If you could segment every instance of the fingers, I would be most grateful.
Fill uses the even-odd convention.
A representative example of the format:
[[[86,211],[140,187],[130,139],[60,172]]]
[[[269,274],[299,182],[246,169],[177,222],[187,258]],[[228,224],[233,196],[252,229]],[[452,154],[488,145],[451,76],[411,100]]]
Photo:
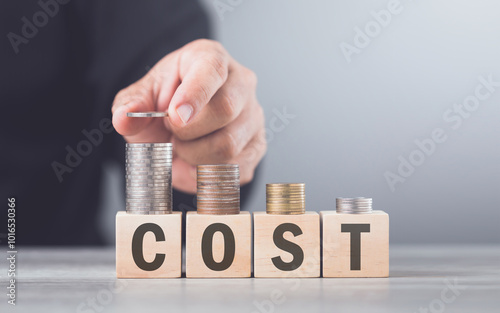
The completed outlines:
[[[240,169],[240,184],[243,185],[249,183],[253,178],[255,169],[265,154],[267,147],[264,129],[261,129],[245,147],[241,153],[227,163],[238,164]],[[175,189],[188,193],[195,194],[197,189],[196,167],[179,158],[175,158],[173,162],[174,172],[173,170],[172,184]]]
[[[145,76],[135,83],[121,90],[115,97],[112,108],[113,118],[113,124],[118,133],[126,137],[138,136],[145,130],[150,129],[152,123],[158,123],[159,118],[132,118],[125,116],[129,112],[162,111],[166,111],[169,103],[176,89],[179,85],[179,80],[177,67],[179,54],[177,51],[168,55],[158,62]],[[150,134],[152,141],[156,134],[147,132],[144,139],[148,139]]]
[[[247,100],[255,97],[255,93],[257,81],[255,74],[251,71],[240,65],[235,65],[230,70],[227,80],[213,96],[207,104],[201,107],[199,111],[187,124],[179,125],[171,123],[171,130],[177,137],[183,140],[191,140],[211,133],[229,124],[239,116],[245,105],[250,101]]]
[[[179,158],[174,158],[172,165],[174,169],[172,172],[172,186],[176,189],[185,193],[196,194],[197,188],[197,179],[196,166],[191,165],[183,160]]]
[[[173,129],[178,129],[189,125],[183,133],[188,134],[192,128],[196,129],[197,126],[191,127],[191,122],[195,119],[200,123],[201,119],[196,117],[203,109],[220,88],[227,80],[229,72],[229,64],[231,59],[229,55],[220,44],[213,41],[203,40],[198,40],[186,46],[181,52],[179,58],[179,74],[181,82],[172,98],[168,110],[170,123]]]
[[[187,162],[194,165],[201,164],[208,164],[227,163],[237,157],[258,132],[263,129],[264,117],[262,109],[258,104],[256,100],[252,99],[252,103],[247,106],[235,120],[226,126],[206,136],[193,140],[185,141],[174,138],[174,147],[179,156]]]
[[[113,125],[117,132],[124,136],[131,136],[136,134],[145,129],[152,120],[151,118],[130,118],[125,115],[129,112],[153,111],[155,104],[151,88],[141,79],[141,80],[120,91],[115,97],[112,108],[113,118]]]
[[[254,175],[256,167],[264,156],[267,149],[267,145],[265,137],[265,130],[261,129],[247,145],[242,152],[231,163],[239,164],[240,172],[240,184],[243,185],[253,180]]]
[[[235,163],[240,165],[241,184],[249,182],[258,163],[264,155],[266,148],[263,111],[257,101],[255,93],[257,81],[254,73],[234,61],[219,43],[208,40],[197,40],[168,55],[158,62],[142,79],[119,92],[115,98],[112,109],[114,128],[130,142],[174,142],[174,152],[173,165],[176,169],[173,173],[173,186],[180,190],[191,193],[196,190],[196,164]],[[130,118],[126,116],[128,112],[141,112],[144,111],[168,111],[168,118]]]

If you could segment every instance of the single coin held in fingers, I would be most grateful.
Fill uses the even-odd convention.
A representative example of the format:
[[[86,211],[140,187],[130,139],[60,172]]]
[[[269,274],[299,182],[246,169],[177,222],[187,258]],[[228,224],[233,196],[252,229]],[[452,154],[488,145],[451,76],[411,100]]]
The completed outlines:
[[[148,117],[146,118],[155,117],[166,117],[168,116],[167,112],[127,112],[127,117]]]

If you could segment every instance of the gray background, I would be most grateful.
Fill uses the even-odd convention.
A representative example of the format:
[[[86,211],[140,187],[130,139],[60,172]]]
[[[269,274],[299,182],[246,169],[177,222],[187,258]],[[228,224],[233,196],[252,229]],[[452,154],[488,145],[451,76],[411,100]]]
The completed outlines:
[[[224,0],[220,2],[232,5],[233,10],[225,12],[221,20],[211,0],[203,1],[212,18],[216,37],[238,61],[255,71],[259,78],[258,97],[265,110],[270,141],[267,155],[257,180],[257,190],[247,210],[265,211],[265,182],[306,182],[306,209],[317,211],[334,209],[336,197],[362,196],[373,197],[375,208],[389,213],[391,220],[391,243],[500,243],[500,208],[498,203],[500,182],[500,88],[487,100],[481,102],[479,108],[455,130],[443,118],[444,112],[474,93],[479,77],[491,75],[500,82],[500,1],[461,1],[401,0],[402,11],[358,54],[348,64],[339,47],[342,41],[353,45],[354,27],[364,28],[367,23],[375,19],[369,13],[387,8],[388,0],[326,1],[254,0],[250,1]],[[393,193],[383,176],[386,171],[397,173],[399,155],[407,158],[417,147],[413,141],[428,138],[434,128],[442,128],[448,137],[403,183],[397,184]],[[283,108],[295,116],[283,130],[272,129],[272,120]]]

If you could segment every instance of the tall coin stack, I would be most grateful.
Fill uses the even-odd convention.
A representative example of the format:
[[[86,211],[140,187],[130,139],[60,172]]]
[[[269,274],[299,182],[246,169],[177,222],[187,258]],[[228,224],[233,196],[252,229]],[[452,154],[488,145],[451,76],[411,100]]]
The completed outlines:
[[[372,213],[372,198],[356,197],[358,198],[336,198],[336,209],[337,213],[344,213],[357,214]]]
[[[218,165],[197,165],[197,212],[200,214],[212,214],[216,215],[239,214],[240,210],[240,183],[239,166],[232,164],[222,164]]]
[[[126,212],[134,214],[168,214],[172,212],[172,143],[126,143]]]
[[[266,185],[266,210],[267,214],[305,214],[305,183],[274,183]]]

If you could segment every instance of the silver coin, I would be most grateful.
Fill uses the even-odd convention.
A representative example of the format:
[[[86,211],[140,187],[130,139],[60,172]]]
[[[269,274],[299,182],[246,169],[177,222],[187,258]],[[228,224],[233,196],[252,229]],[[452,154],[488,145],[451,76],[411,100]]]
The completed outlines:
[[[171,150],[173,146],[172,143],[129,143],[125,148],[126,151],[146,151],[165,150]]]
[[[154,164],[148,165],[150,164],[135,164],[137,165],[131,164],[127,164],[126,167],[126,171],[168,171],[172,172],[172,166],[170,165]]]
[[[131,190],[149,190],[147,189],[156,190],[166,190],[170,188],[171,187],[171,183],[170,178],[169,180],[159,181],[130,181],[126,182],[126,186]]]
[[[170,205],[170,202],[166,201],[160,202],[162,201],[149,202],[139,199],[127,199],[127,204],[129,205],[133,205],[148,206],[148,202],[149,203],[151,204],[149,206],[153,205],[168,206]]]
[[[165,150],[172,149],[173,146],[172,143],[130,143],[132,144],[128,144],[125,148],[126,151],[146,151]]]
[[[157,172],[149,173],[146,171],[142,172],[127,173],[125,176],[126,176],[126,182],[137,182],[146,180],[147,182],[151,182],[153,183],[158,180],[162,180],[166,179],[170,180],[172,176],[172,174],[168,172],[163,172],[161,171]]]
[[[126,200],[130,202],[128,203],[136,203],[140,204],[145,203],[167,203],[171,202],[171,198],[170,197],[165,195],[151,196],[147,196],[141,197],[137,195],[131,196],[133,195],[128,195]]]
[[[171,183],[171,179],[162,179],[160,180],[153,181],[147,180],[130,180],[126,182],[126,186],[131,190],[146,190],[152,188],[165,190],[170,188]],[[161,186],[160,184],[165,182],[166,186]],[[140,184],[144,186],[137,185]]]
[[[163,190],[170,188],[171,183],[171,179],[162,179],[160,180],[153,181],[147,180],[130,180],[126,182],[126,186],[131,190],[146,190],[152,188],[161,189],[165,189]],[[161,186],[160,184],[165,182],[166,186]],[[136,185],[140,184],[145,186]]]
[[[140,149],[126,149],[126,156],[129,155],[145,155],[143,156],[159,154],[171,155],[173,151],[172,148],[164,148],[152,149],[152,150],[148,148],[142,148]]]
[[[154,174],[146,175],[125,175],[126,179],[144,180],[148,180],[153,179],[153,180],[158,179],[166,179],[172,176],[165,174],[156,174],[156,171]]]
[[[130,184],[151,184],[168,183],[170,184],[172,179],[171,176],[167,176],[155,177],[152,176],[148,177],[142,176],[140,177],[134,176],[130,177],[126,177],[126,182],[127,186],[132,187],[134,187]],[[170,186],[162,186],[167,188]]]
[[[127,149],[125,150],[126,154],[126,155],[133,154],[140,154],[144,155],[157,154],[162,154],[160,153],[167,154],[171,154],[173,151],[171,147],[160,147],[158,148],[152,148],[154,149],[148,148],[139,148]]]
[[[137,210],[154,209],[163,210],[171,208],[171,207],[170,203],[164,204],[150,202],[146,202],[140,203],[139,202],[135,203],[131,202],[126,204],[129,209],[132,210]]]
[[[166,112],[128,112],[127,115],[127,117],[164,117],[168,116]]]
[[[166,175],[170,176],[172,175],[172,171],[168,169],[160,167],[156,169],[147,168],[131,169],[126,172],[126,175],[132,177],[138,177],[148,175]]]
[[[129,153],[126,155],[126,159],[135,159],[133,160],[140,159],[161,159],[172,160],[172,155],[170,154],[157,153],[147,154],[143,154]]]
[[[363,214],[372,212],[372,199],[370,198],[356,197],[358,198],[336,198],[336,209],[338,213],[353,214]]]
[[[125,208],[128,210],[126,211],[146,211],[153,210],[164,211],[171,210],[171,207],[165,206],[149,206],[137,207],[129,206]]]
[[[144,158],[153,157],[157,157],[162,156],[165,158],[170,158],[172,157],[172,153],[168,151],[161,151],[143,152],[131,151],[127,151],[126,156],[126,158],[131,158],[146,157]]]
[[[168,211],[166,210],[171,210],[171,207],[166,207],[168,206],[163,207],[159,206],[153,206],[135,207],[129,206],[125,208],[128,211],[142,211],[159,210],[163,210]]]
[[[159,157],[168,158],[172,158],[172,152],[168,151],[161,151],[143,152],[131,151],[127,151],[126,154],[126,158],[137,158],[141,157],[146,158]]]
[[[130,151],[126,151],[126,157],[133,156],[152,156],[161,155],[170,156],[172,155],[172,151],[166,150],[160,150],[146,151],[142,151],[128,150]]]
[[[159,193],[143,193],[133,192],[129,192],[127,195],[127,197],[133,199],[137,198],[144,199],[148,199],[148,198],[152,200],[157,199],[165,199],[170,198],[170,196],[167,192]]]
[[[128,188],[127,193],[127,195],[136,195],[140,196],[149,195],[169,195],[170,193],[169,189],[163,188],[159,188],[149,187],[146,189],[140,189]]]
[[[148,209],[146,210],[142,210],[138,211],[134,210],[128,210],[127,213],[139,215],[143,215],[160,214],[169,214],[173,211],[169,210],[158,210]],[[155,212],[159,212],[158,213],[154,213]],[[154,212],[152,213],[150,212]]]
[[[130,152],[141,153],[151,153],[155,152],[168,153],[173,151],[173,150],[172,146],[159,146],[157,147],[130,147],[125,149],[126,153],[132,153]]]
[[[167,177],[172,176],[172,172],[162,168],[159,168],[159,170],[153,170],[145,168],[146,169],[140,169],[127,171],[125,175],[127,177],[125,178],[136,179],[142,179],[146,178],[150,179],[151,177],[149,176],[154,176],[161,175]],[[145,174],[140,174],[138,173],[142,172]]]
[[[130,157],[126,158],[126,164],[132,164],[128,166],[148,166],[156,164],[168,165],[168,166],[172,165],[172,158],[164,157]]]
[[[171,179],[159,180],[158,180],[128,179],[130,180],[126,181],[126,186],[134,188],[149,188],[153,187],[162,188],[169,188],[171,185]]]
[[[151,192],[149,193],[145,191],[145,192],[142,193],[138,192],[127,192],[127,197],[135,197],[146,198],[150,197],[151,199],[158,198],[167,198],[171,197],[171,193],[166,191]]]

